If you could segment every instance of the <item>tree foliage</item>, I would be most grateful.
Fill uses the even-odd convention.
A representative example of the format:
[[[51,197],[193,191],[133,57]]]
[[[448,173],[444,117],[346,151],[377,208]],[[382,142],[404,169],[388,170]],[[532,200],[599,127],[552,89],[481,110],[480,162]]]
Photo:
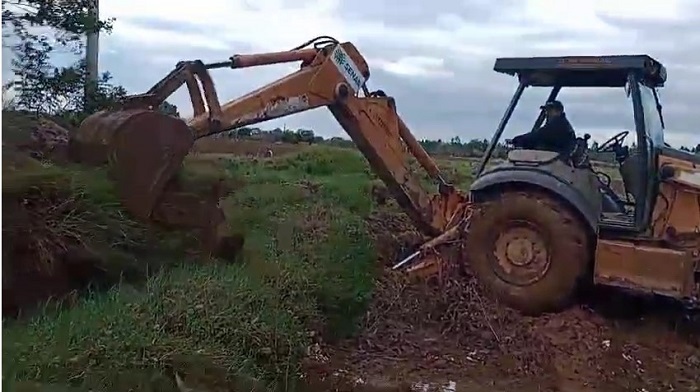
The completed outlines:
[[[111,75],[107,73],[100,74],[96,85],[91,91],[91,99],[85,100],[85,87],[88,75],[85,62],[83,58],[86,34],[92,32],[110,33],[113,20],[98,20],[90,15],[89,10],[91,0],[3,0],[3,36],[13,38],[14,43],[9,45],[15,56],[12,62],[12,69],[16,79],[11,83],[15,93],[14,102],[16,109],[39,113],[65,116],[78,121],[86,114],[107,106],[125,95],[125,88],[111,84]],[[72,54],[80,59],[70,65],[59,67],[52,65],[52,55],[58,53]],[[91,107],[86,107],[86,102],[90,102]]]
[[[164,101],[159,105],[158,110],[163,113],[171,116],[178,117],[179,119],[180,115],[177,106],[166,101]]]
[[[89,11],[92,0],[3,0],[3,36],[13,38],[13,43],[9,45],[15,57],[12,61],[12,69],[15,75],[15,80],[3,88],[11,87],[14,91],[13,108],[40,114],[49,114],[63,116],[74,122],[78,122],[91,113],[110,106],[127,95],[125,89],[112,83],[112,76],[107,72],[98,75],[97,84],[86,90],[88,75],[84,56],[86,35],[93,32],[110,33],[115,19],[98,20]],[[57,67],[52,64],[52,57],[56,54],[71,54],[79,58],[72,65]],[[159,109],[169,115],[179,116],[177,107],[165,101]]]
[[[2,20],[3,28],[10,26],[15,34],[23,38],[30,36],[37,37],[28,30],[32,27],[47,27],[53,29],[56,34],[55,38],[58,44],[65,45],[82,41],[82,36],[89,32],[111,32],[113,19],[99,20],[91,16],[88,11],[94,0],[73,0],[69,1],[55,0],[2,0],[3,7]]]

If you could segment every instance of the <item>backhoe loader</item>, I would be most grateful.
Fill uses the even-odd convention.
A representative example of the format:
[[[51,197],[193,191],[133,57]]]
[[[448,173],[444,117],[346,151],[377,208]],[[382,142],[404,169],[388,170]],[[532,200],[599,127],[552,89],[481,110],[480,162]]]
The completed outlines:
[[[518,86],[484,155],[468,194],[476,212],[471,218],[463,254],[483,284],[504,302],[525,312],[535,314],[545,311],[560,309],[568,303],[579,284],[590,282],[681,299],[692,305],[697,303],[700,291],[700,156],[674,149],[664,142],[664,123],[658,90],[667,80],[666,70],[662,64],[647,55],[584,56],[496,59],[494,71],[518,77]],[[555,100],[563,88],[605,88],[620,89],[620,99],[628,101],[633,113],[631,125],[636,149],[623,144],[630,131],[621,131],[599,146],[596,152],[613,154],[625,189],[621,196],[612,189],[610,175],[596,170],[589,157],[588,134],[578,138],[569,153],[519,149],[511,150],[505,163],[487,169],[488,163],[523,93],[531,87],[551,88],[547,102]],[[543,108],[531,129],[537,130],[546,118]]]
[[[659,63],[645,56],[514,59],[497,59],[496,71],[518,76],[520,82],[482,162],[478,177],[466,193],[449,183],[397,113],[395,100],[381,90],[368,91],[369,66],[354,45],[328,37],[319,37],[289,51],[232,56],[228,61],[206,64],[200,61],[180,62],[173,71],[144,94],[130,96],[113,109],[97,113],[86,119],[72,138],[68,149],[74,160],[90,164],[108,164],[123,203],[136,218],[170,225],[201,228],[207,250],[217,253],[224,217],[217,204],[222,191],[215,186],[207,199],[183,190],[176,175],[196,139],[320,107],[327,107],[418,229],[432,239],[394,267],[416,276],[433,278],[445,271],[444,250],[459,244],[462,263],[469,263],[485,287],[504,302],[529,314],[557,310],[567,303],[579,283],[589,281],[664,294],[683,299],[697,299],[700,234],[700,175],[697,158],[663,146],[660,107],[656,90],[665,81],[665,70]],[[587,160],[587,138],[578,138],[575,153],[565,155],[535,150],[512,150],[506,163],[486,170],[491,156],[516,105],[527,86],[551,86],[553,100],[562,87],[602,86],[624,88],[633,104],[638,150],[622,153],[621,141],[627,133],[618,135],[602,147],[618,153],[621,173],[632,199],[624,201],[611,191]],[[298,61],[299,70],[221,106],[208,70],[219,68],[243,68]],[[194,108],[194,116],[185,121],[157,112],[158,105],[185,83]],[[424,188],[408,165],[414,158],[436,184],[436,193]],[[534,127],[543,122],[542,112]]]

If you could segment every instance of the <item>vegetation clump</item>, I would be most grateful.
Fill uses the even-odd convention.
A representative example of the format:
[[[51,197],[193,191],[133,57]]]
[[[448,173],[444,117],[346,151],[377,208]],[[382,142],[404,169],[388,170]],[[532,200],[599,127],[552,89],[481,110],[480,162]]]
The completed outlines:
[[[222,176],[241,178],[247,184],[221,201],[230,226],[247,237],[240,263],[185,263],[182,255],[161,262],[171,267],[153,272],[143,286],[123,283],[102,294],[95,292],[77,300],[73,308],[57,312],[46,309],[29,321],[9,321],[3,332],[3,378],[11,383],[35,382],[79,385],[82,389],[145,389],[159,383],[172,386],[174,371],[191,382],[232,386],[255,379],[270,387],[297,382],[308,346],[319,339],[332,340],[351,335],[370,298],[376,267],[376,257],[365,220],[372,208],[369,189],[370,178],[362,158],[353,152],[339,155],[323,146],[317,150],[260,162],[233,158],[211,161],[203,157],[188,161],[191,171],[218,170]],[[58,209],[52,221],[63,221],[76,242],[111,238],[108,248],[128,254],[134,261],[158,263],[158,255],[138,251],[117,243],[120,238],[142,239],[144,228],[122,216],[104,171],[36,163],[32,170],[16,176],[33,176],[29,188],[51,189],[76,203],[71,208],[77,215]],[[5,214],[3,226],[23,227]],[[116,227],[124,231],[123,235],[109,230]]]

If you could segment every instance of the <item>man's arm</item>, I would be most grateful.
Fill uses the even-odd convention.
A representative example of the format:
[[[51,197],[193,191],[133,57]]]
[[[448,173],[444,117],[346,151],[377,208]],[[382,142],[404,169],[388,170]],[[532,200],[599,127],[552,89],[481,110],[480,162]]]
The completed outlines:
[[[533,131],[523,134],[517,136],[512,140],[514,145],[518,147],[524,148],[531,147],[536,144],[540,143],[549,139],[556,129],[552,127],[552,124],[548,123],[543,126]]]

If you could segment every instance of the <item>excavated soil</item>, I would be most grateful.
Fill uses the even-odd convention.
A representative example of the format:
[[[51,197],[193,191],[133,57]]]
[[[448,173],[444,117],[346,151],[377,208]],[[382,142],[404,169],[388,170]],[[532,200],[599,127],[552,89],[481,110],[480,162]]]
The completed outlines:
[[[92,283],[99,284],[106,279],[100,258],[84,246],[81,238],[84,233],[78,228],[72,226],[69,216],[76,215],[78,201],[73,197],[51,186],[34,186],[18,194],[8,191],[3,193],[3,239],[5,243],[3,250],[3,295],[2,316],[16,317],[22,312],[50,299],[59,300],[73,300],[72,295]]]
[[[71,305],[86,288],[104,288],[122,279],[141,278],[148,268],[157,268],[160,262],[142,265],[135,256],[132,260],[107,260],[103,251],[115,250],[150,253],[150,248],[157,248],[157,229],[150,233],[144,224],[138,226],[119,220],[107,223],[96,219],[92,210],[86,209],[84,192],[72,190],[69,177],[41,177],[42,170],[38,170],[47,162],[59,166],[68,162],[68,142],[70,130],[47,118],[36,118],[18,113],[9,112],[3,119],[3,151],[3,239],[6,245],[3,249],[2,317],[14,317],[30,315],[40,307],[49,303],[56,306]],[[243,245],[244,238],[236,234],[222,238],[216,249],[216,255],[227,260],[234,260]],[[203,251],[196,240],[184,249],[194,255]],[[228,191],[240,185],[234,180],[219,184]],[[188,179],[187,186],[199,190],[200,184]],[[127,229],[139,230],[132,233],[136,238],[128,238]]]
[[[522,316],[484,296],[468,268],[450,271],[450,278],[437,285],[411,284],[387,272],[380,282],[358,338],[332,345],[320,343],[308,364],[308,372],[313,379],[325,380],[337,390],[412,390],[503,391],[700,391],[700,332],[698,325],[684,320],[685,314],[660,301],[631,297],[613,290],[598,290],[567,311],[534,318]],[[409,251],[420,238],[400,214],[381,210],[369,221],[377,238],[383,262],[390,264]]]

